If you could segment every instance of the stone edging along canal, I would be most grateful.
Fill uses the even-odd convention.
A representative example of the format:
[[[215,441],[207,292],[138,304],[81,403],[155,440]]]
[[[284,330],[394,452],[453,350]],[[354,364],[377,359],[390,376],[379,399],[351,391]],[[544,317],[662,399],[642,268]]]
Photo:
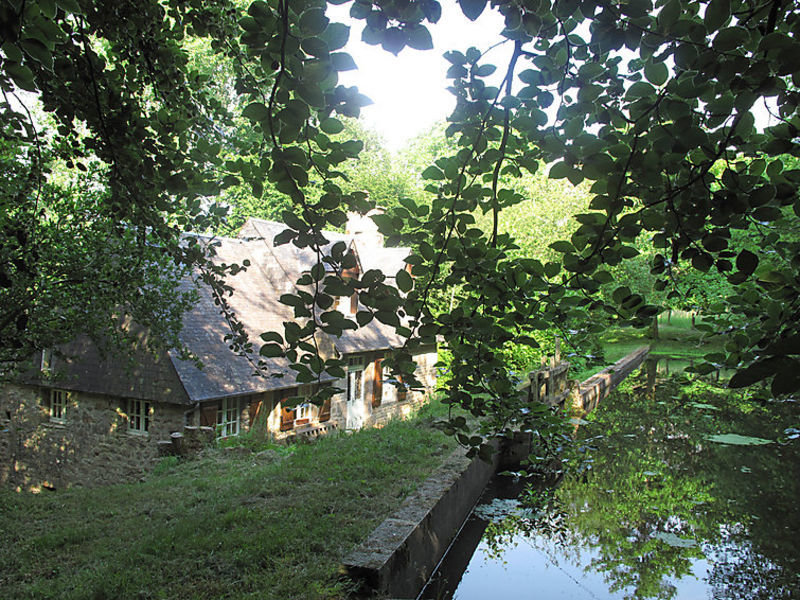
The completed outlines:
[[[470,459],[465,456],[465,449],[459,448],[425,481],[406,499],[396,511],[376,528],[364,543],[348,555],[343,562],[341,572],[360,584],[363,592],[377,596],[400,599],[416,597],[445,553],[478,500],[488,481],[503,459],[503,452],[495,452],[492,464],[477,458]],[[591,410],[644,361],[649,349],[643,346],[580,384],[575,398],[587,412]],[[510,455],[521,455],[520,449],[511,449]]]

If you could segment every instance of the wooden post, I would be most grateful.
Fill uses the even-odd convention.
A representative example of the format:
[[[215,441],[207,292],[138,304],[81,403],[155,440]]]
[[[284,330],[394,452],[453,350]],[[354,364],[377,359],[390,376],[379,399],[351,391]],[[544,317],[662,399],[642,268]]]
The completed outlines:
[[[172,432],[170,436],[174,454],[178,455],[182,454],[183,448],[183,434],[180,432]]]
[[[561,340],[559,337],[555,337],[555,357],[554,355],[555,364],[560,364],[561,360]]]
[[[553,392],[552,385],[553,382],[552,371],[548,371],[546,374],[545,383],[545,403],[550,404]]]
[[[650,333],[651,338],[657,340],[659,339],[659,331],[658,314],[653,319],[651,324]]]
[[[539,371],[534,371],[529,373],[530,386],[529,387],[529,402],[539,402],[540,390]]]

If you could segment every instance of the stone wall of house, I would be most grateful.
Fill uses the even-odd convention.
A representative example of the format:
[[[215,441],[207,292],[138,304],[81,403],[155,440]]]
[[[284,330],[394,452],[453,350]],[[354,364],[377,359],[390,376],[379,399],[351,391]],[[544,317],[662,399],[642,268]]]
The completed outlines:
[[[45,487],[58,489],[74,485],[91,486],[138,480],[157,462],[157,439],[169,439],[171,432],[183,429],[184,407],[172,404],[153,404],[149,434],[132,433],[128,431],[127,400],[112,397],[72,392],[68,394],[65,424],[53,422],[50,417],[50,393],[48,389],[8,384],[0,388],[0,484],[21,491],[38,491]]]
[[[418,380],[422,383],[425,388],[425,394],[428,396],[436,385],[437,377],[437,371],[436,364],[438,361],[438,354],[435,348],[426,353],[422,353],[415,356],[414,359],[417,364],[417,368],[415,374]]]
[[[421,403],[427,401],[436,383],[436,370],[435,365],[438,359],[437,352],[432,352],[415,355],[414,360],[417,364],[415,375],[425,389],[411,389],[407,391],[404,400],[399,400],[398,387],[390,383],[384,382],[383,385],[385,389],[380,406],[374,407],[367,400],[367,406],[369,414],[364,426],[381,426],[390,420],[396,418],[405,418]],[[368,399],[372,397],[373,382],[369,378],[365,392]]]

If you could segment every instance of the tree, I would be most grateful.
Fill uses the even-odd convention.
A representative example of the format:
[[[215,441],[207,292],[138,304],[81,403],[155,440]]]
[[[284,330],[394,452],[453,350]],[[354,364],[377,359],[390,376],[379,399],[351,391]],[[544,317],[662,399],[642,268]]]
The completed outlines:
[[[342,119],[343,130],[331,138],[342,142],[355,138],[363,141],[364,145],[357,161],[347,161],[342,167],[343,176],[340,185],[344,192],[367,194],[371,203],[383,208],[396,207],[400,197],[412,197],[421,202],[422,191],[417,174],[385,148],[381,136],[356,120]],[[295,207],[290,198],[278,191],[268,181],[260,197],[255,197],[248,186],[241,184],[235,185],[221,192],[218,201],[230,208],[227,217],[219,232],[223,234],[235,234],[250,216],[280,221],[285,210],[295,211]],[[313,189],[309,187],[305,192],[308,197],[318,200],[323,192],[321,185]]]
[[[368,271],[358,281],[340,277],[348,259],[341,250],[325,257],[323,228],[342,226],[346,209],[368,210],[366,195],[343,188],[343,166],[362,151],[363,142],[334,138],[345,127],[338,117],[354,117],[368,101],[356,89],[339,85],[337,73],[356,66],[342,49],[351,33],[346,26],[328,21],[324,2],[253,1],[244,15],[236,4],[188,5],[177,0],[103,3],[77,0],[2,1],[3,135],[15,142],[38,146],[30,118],[8,99],[19,88],[40,93],[44,110],[58,118],[57,136],[66,141],[84,131],[89,151],[109,165],[107,210],[157,240],[183,263],[202,260],[182,252],[180,230],[204,230],[213,223],[202,210],[221,185],[247,184],[258,199],[267,179],[296,206],[279,241],[312,249],[321,263],[299,282],[305,291],[291,302],[304,325],[267,335],[266,353],[282,352],[292,360],[301,382],[341,370],[340,361],[316,357],[317,333],[334,335],[377,318],[408,338],[405,351],[443,335],[453,354],[453,376],[447,385],[448,399],[480,414],[509,400],[516,393],[501,353],[508,344],[536,344],[529,332],[607,312],[624,323],[648,324],[659,309],[620,282],[608,303],[597,292],[615,279],[608,269],[639,254],[633,242],[644,233],[657,251],[651,268],[667,289],[673,269],[685,264],[702,273],[717,269],[737,291],[714,308],[729,340],[723,362],[740,370],[731,383],[737,387],[769,380],[776,395],[800,389],[797,240],[785,234],[797,224],[799,172],[784,157],[798,155],[797,3],[788,1],[574,0],[555,2],[459,0],[463,13],[474,20],[485,10],[497,10],[505,20],[497,40],[514,48],[508,63],[500,66],[498,86],[491,77],[497,69],[479,49],[448,53],[450,88],[458,101],[446,130],[457,149],[422,171],[432,203],[403,198],[399,206],[375,220],[391,242],[412,245],[412,278],[397,273],[397,287],[386,285],[383,274]],[[550,178],[588,183],[592,199],[570,239],[553,244],[561,263],[551,266],[512,254],[514,240],[499,230],[500,213],[521,200],[504,178],[538,170],[544,162]],[[432,47],[426,23],[438,22],[442,11],[437,0],[354,0],[350,15],[365,22],[362,39],[392,52]],[[227,108],[188,66],[185,44],[188,38],[207,38],[214,53],[230,61],[235,79],[232,88],[251,133],[243,141],[234,137]],[[353,322],[332,309],[334,295],[349,295],[358,286],[364,308]],[[447,311],[432,310],[436,291],[462,284],[464,299]],[[758,130],[752,107],[765,101],[778,124]],[[730,241],[738,231],[756,232],[757,245],[732,250]],[[412,365],[407,352],[398,352],[392,366],[410,380]],[[524,414],[497,420],[498,430],[525,425]],[[474,225],[478,209],[492,216],[487,232]],[[223,145],[240,158],[221,159]]]
[[[2,370],[38,350],[87,332],[106,342],[122,334],[116,315],[127,314],[152,330],[152,342],[175,347],[182,312],[190,299],[177,285],[184,270],[204,261],[196,243],[182,243],[181,230],[203,230],[214,216],[214,207],[202,211],[202,198],[218,192],[218,129],[224,127],[228,117],[196,71],[190,70],[180,44],[185,34],[222,39],[237,28],[226,4],[218,3],[211,9],[146,2],[92,3],[69,0],[34,2],[0,2],[2,69],[0,73],[0,140],[4,169],[0,239],[0,337]]]

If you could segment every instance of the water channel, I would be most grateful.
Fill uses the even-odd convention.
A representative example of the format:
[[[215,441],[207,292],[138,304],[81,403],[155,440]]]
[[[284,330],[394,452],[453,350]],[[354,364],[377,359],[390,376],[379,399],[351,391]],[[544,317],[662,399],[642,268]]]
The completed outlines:
[[[800,598],[800,403],[790,400],[752,399],[743,392],[732,394],[719,390],[712,381],[688,380],[672,362],[669,377],[663,364],[648,364],[579,424],[577,458],[564,473],[525,480],[497,476],[420,598],[465,600],[495,598],[602,600],[783,599]]]

